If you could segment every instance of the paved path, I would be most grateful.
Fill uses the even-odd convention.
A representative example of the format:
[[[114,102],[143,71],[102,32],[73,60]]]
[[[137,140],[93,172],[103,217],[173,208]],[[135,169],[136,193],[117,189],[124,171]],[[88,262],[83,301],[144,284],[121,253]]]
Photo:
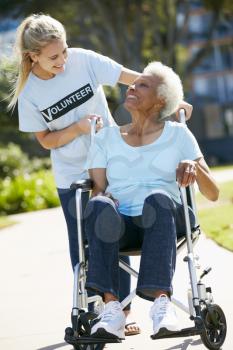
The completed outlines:
[[[72,276],[68,262],[67,245],[64,222],[60,208],[25,214],[16,215],[19,225],[0,231],[0,274],[1,278],[0,297],[0,349],[9,350],[36,350],[71,349],[70,345],[65,345],[63,341],[64,328],[69,324],[69,314],[71,309],[72,295]],[[208,279],[213,289],[216,302],[222,306],[227,316],[229,330],[224,350],[233,350],[232,334],[233,333],[232,280],[230,270],[233,265],[233,254],[219,247],[213,242],[202,237],[197,248],[205,265],[213,265],[213,270]],[[130,337],[121,345],[112,345],[107,347],[111,350],[120,349],[141,349],[143,345],[148,349],[152,349],[156,346],[157,350],[180,349],[204,349],[197,337],[156,341],[149,340],[151,325],[148,315],[150,303],[137,298],[134,302],[134,317],[144,330],[140,336]],[[187,278],[187,267],[179,256],[177,274],[174,282],[176,295],[181,296],[181,300],[186,300]],[[179,312],[180,321],[184,327],[187,323],[187,317],[183,312]],[[136,257],[132,264],[139,264]]]
[[[18,224],[0,231],[0,350],[52,350],[59,349],[70,350],[73,348],[63,342],[64,330],[70,323],[70,312],[72,304],[72,275],[69,263],[68,248],[64,219],[60,208],[56,208],[27,214],[21,214],[14,216]],[[232,302],[233,286],[231,269],[233,265],[233,254],[219,247],[212,241],[202,236],[196,248],[196,252],[200,255],[203,267],[212,266],[214,271],[206,278],[206,284],[212,287],[215,300],[224,310],[228,323],[228,335],[222,350],[233,350],[233,307]],[[194,337],[155,341],[150,340],[151,324],[148,315],[150,303],[141,299],[136,298],[133,304],[133,317],[142,326],[142,334],[134,337],[129,337],[121,344],[108,345],[106,349],[113,350],[119,349],[126,350],[152,349],[161,350],[192,350],[205,349],[198,337]],[[188,272],[186,264],[182,260],[182,256],[178,256],[177,269],[174,283],[175,295],[185,302],[188,282]],[[186,326],[190,324],[187,315],[178,310],[181,325]],[[138,257],[131,260],[134,266],[138,266]]]

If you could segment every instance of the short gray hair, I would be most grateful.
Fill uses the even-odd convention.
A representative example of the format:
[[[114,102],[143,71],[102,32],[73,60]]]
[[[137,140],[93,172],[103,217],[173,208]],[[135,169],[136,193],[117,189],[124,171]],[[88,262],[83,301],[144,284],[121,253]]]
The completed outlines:
[[[154,75],[160,78],[161,82],[158,87],[156,92],[158,96],[162,97],[165,101],[165,105],[162,109],[160,113],[161,115],[160,119],[164,119],[174,113],[183,99],[183,88],[182,83],[178,75],[169,67],[159,62],[154,61],[148,64],[145,68],[143,72],[145,74],[149,74]]]

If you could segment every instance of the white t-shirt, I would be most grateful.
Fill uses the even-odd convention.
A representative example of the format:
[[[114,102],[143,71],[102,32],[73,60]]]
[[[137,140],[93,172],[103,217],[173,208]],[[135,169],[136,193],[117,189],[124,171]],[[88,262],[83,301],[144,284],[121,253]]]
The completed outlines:
[[[106,126],[115,124],[108,108],[102,85],[107,85],[114,86],[118,81],[122,68],[122,66],[109,58],[98,54],[89,50],[69,48],[65,71],[48,80],[43,80],[30,73],[27,82],[18,99],[19,129],[25,132],[38,132],[48,129],[52,131],[64,129],[73,123],[78,121],[85,116],[93,113],[101,115]],[[52,165],[56,182],[58,188],[69,188],[71,183],[79,179],[84,179],[88,177],[88,173],[85,169],[85,163],[90,144],[90,135],[83,135],[76,138],[71,142],[61,147],[51,150]]]
[[[162,190],[169,194],[176,202],[181,203],[178,186],[176,180],[176,168],[180,161],[185,159],[194,160],[203,156],[195,138],[186,126],[179,123],[167,121],[165,125],[162,133],[158,139],[150,144],[138,147],[134,147],[127,144],[121,136],[120,129],[118,126],[107,127],[95,135],[94,143],[90,150],[87,162],[87,169],[100,168],[106,168],[106,173],[108,184],[106,191],[111,193],[115,199],[119,200],[119,210],[122,214],[130,216],[136,216],[141,215],[145,198],[151,194],[156,190]]]

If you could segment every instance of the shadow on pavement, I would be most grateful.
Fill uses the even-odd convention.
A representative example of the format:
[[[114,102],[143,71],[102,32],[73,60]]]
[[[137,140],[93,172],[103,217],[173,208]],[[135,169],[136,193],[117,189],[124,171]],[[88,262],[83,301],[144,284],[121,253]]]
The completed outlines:
[[[55,350],[65,346],[68,345],[66,342],[62,342],[64,343],[60,343],[47,346],[42,348],[38,348],[37,350]]]
[[[200,345],[202,343],[201,339],[199,339],[194,341],[192,340],[194,339],[190,338],[183,341],[183,342],[174,346],[168,348],[165,350],[187,350],[190,345],[194,346],[196,345]]]

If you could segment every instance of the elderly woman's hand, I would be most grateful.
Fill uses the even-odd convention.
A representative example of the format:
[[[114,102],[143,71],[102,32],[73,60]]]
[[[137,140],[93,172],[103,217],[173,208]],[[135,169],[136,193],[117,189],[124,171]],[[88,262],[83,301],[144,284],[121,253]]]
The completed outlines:
[[[186,120],[189,120],[191,117],[193,109],[193,106],[190,104],[184,101],[181,102],[183,103],[180,103],[178,108],[175,114],[176,118],[175,118],[178,122],[180,121],[179,116],[179,111],[180,109],[184,109],[185,110],[185,114]]]
[[[119,201],[113,197],[111,193],[107,192],[99,192],[98,195],[104,196],[111,199],[115,204],[117,208],[119,205]]]
[[[197,162],[195,161],[188,160],[184,160],[179,163],[177,168],[176,171],[176,175],[177,181],[180,186],[186,187],[192,184],[196,181],[197,177]]]

